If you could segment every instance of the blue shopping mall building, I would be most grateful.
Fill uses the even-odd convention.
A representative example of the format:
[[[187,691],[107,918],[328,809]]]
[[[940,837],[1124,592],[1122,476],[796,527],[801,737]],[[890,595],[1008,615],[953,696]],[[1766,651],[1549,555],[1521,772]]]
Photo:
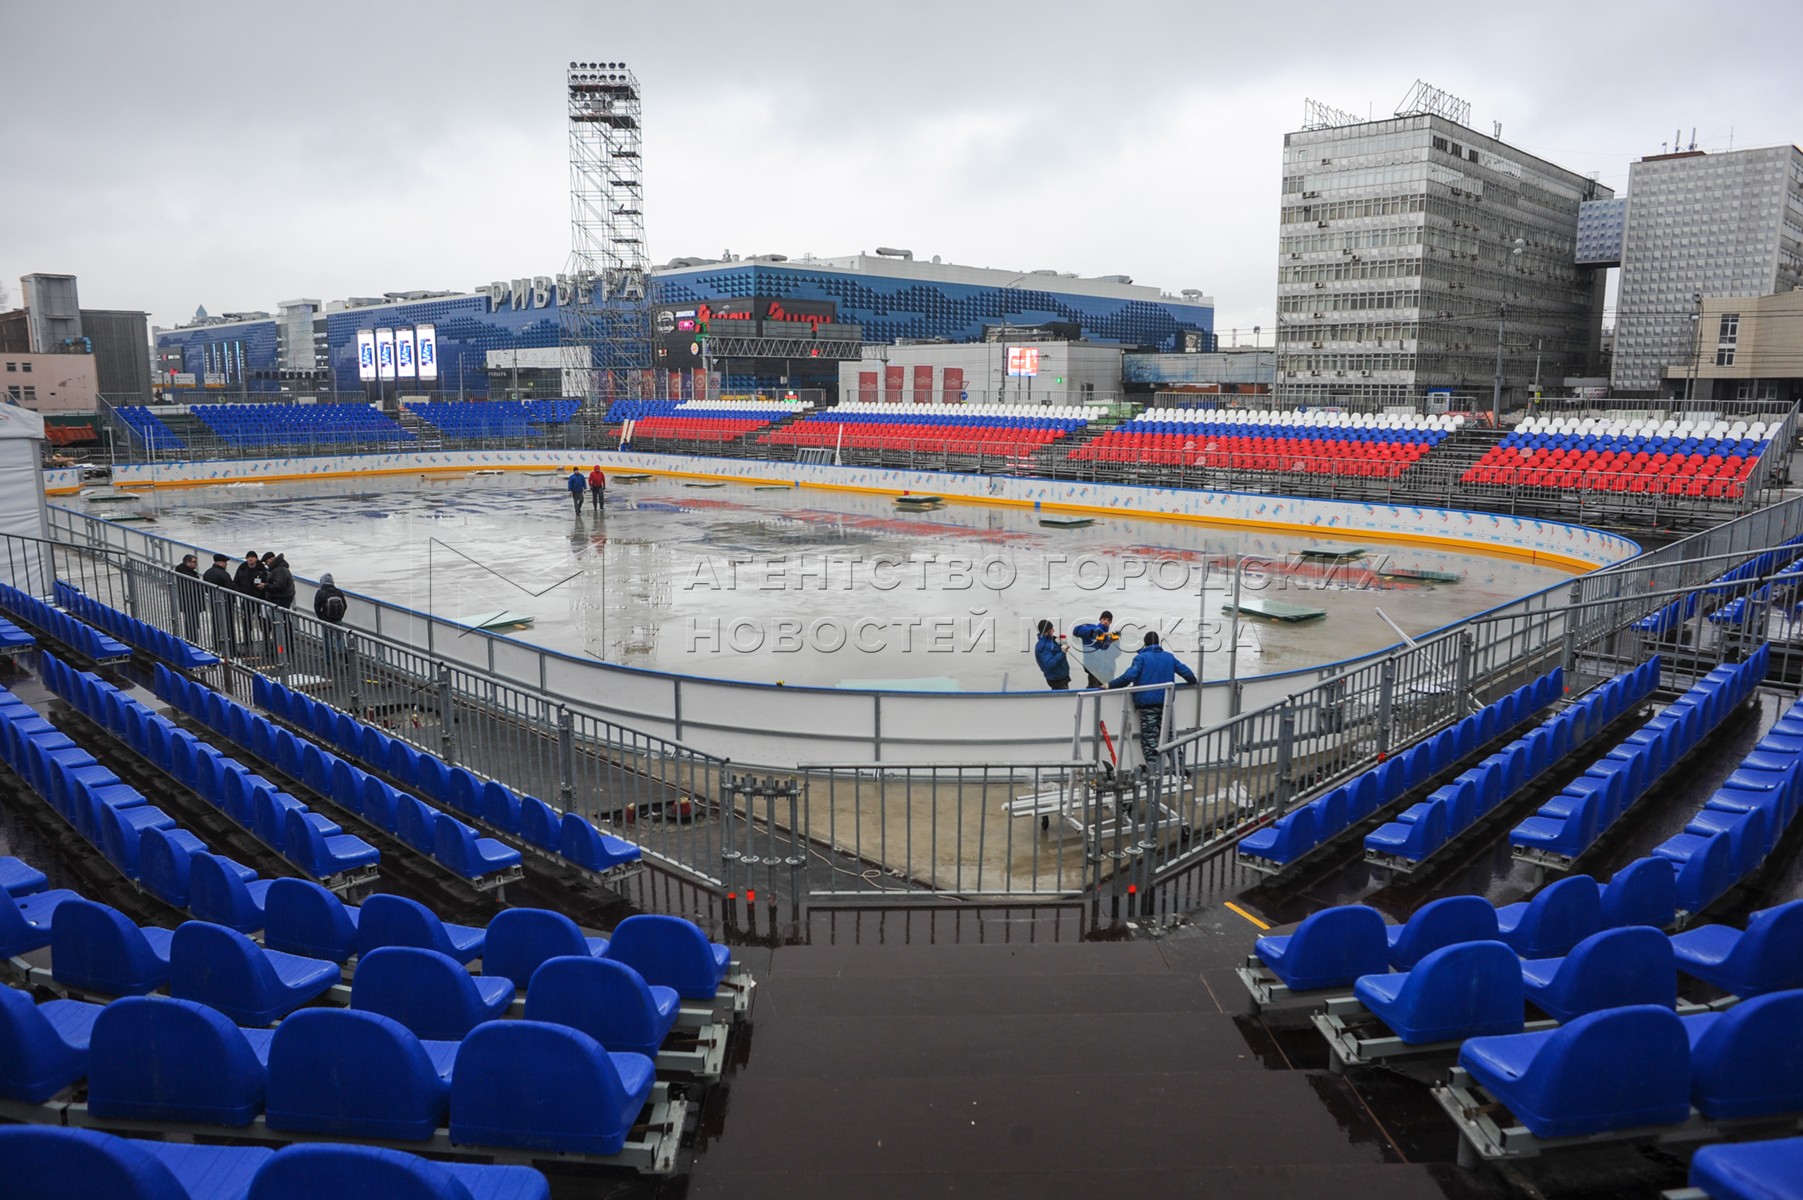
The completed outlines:
[[[685,328],[703,304],[716,318],[710,361],[689,357],[686,334],[659,354],[657,366],[680,371],[711,364],[728,392],[756,388],[836,388],[839,360],[857,357],[859,345],[915,341],[978,342],[1030,328],[1052,330],[1061,338],[1169,352],[1213,350],[1214,301],[1196,289],[1174,296],[1122,276],[1086,277],[1046,270],[1024,272],[917,261],[903,251],[791,260],[778,255],[676,260],[653,271],[652,304],[664,333],[681,318]],[[558,278],[540,275],[503,280],[471,292],[410,292],[331,303],[290,302],[274,317],[258,314],[156,332],[159,364],[166,373],[195,377],[184,386],[165,386],[172,399],[233,398],[284,391],[348,398],[370,393],[370,380],[359,369],[359,335],[431,327],[435,334],[437,379],[396,379],[388,392],[502,397],[520,390],[520,369],[543,372],[559,344],[559,303],[567,298]],[[317,380],[296,388],[295,372],[317,371]],[[556,388],[556,376],[540,374],[536,386]]]

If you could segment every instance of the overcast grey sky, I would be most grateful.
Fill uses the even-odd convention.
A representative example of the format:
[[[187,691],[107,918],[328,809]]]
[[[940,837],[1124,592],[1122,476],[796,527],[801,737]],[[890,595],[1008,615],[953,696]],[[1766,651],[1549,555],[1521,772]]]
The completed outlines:
[[[516,2],[0,0],[0,279],[17,303],[17,276],[34,270],[79,274],[84,306],[146,309],[162,325],[208,310],[272,309],[279,300],[450,287],[563,269],[570,245],[562,72],[571,59],[625,60],[644,93],[647,228],[652,262],[723,251],[840,254],[895,245],[967,265],[1127,274],[1171,292],[1196,286],[1217,297],[1219,330],[1272,328],[1281,143],[1311,97],[1359,114],[1392,112],[1418,76],[1473,103],[1473,126],[1562,165],[1625,187],[1628,163],[1682,133],[1709,150],[1803,140],[1803,3],[1751,0],[1714,10],[1694,3],[1329,4],[1109,3],[916,3]]]

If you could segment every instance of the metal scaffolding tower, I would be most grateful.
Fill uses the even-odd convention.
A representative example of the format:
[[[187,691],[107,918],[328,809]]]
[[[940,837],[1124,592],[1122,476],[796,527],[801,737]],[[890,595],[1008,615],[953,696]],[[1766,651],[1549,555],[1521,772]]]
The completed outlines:
[[[570,62],[566,75],[568,103],[572,248],[568,273],[559,283],[560,331],[566,387],[604,407],[614,399],[650,396],[652,353],[643,208],[641,101],[638,80],[623,62]]]

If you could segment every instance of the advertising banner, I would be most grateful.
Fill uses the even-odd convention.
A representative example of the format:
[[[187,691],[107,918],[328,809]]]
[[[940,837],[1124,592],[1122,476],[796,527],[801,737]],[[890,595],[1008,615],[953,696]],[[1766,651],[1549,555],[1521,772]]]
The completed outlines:
[[[376,348],[374,331],[366,329],[357,332],[356,337],[358,364],[358,378],[362,381],[370,381],[376,379]]]
[[[410,327],[396,330],[396,361],[397,377],[404,379],[416,378],[414,330]]]
[[[1038,347],[1022,346],[1008,346],[1007,359],[1007,374],[1012,377],[1036,377],[1039,372],[1040,351]]]
[[[393,329],[379,328],[375,330],[377,371],[378,378],[385,381],[396,379],[394,333]]]
[[[435,328],[434,324],[420,324],[415,326],[416,353],[418,376],[421,380],[436,380],[438,376],[438,367]]]

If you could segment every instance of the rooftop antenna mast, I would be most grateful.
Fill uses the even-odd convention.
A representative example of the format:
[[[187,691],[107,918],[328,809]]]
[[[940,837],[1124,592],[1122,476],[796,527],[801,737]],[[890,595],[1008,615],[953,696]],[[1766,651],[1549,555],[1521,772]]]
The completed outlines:
[[[1423,115],[1438,116],[1459,125],[1469,127],[1471,114],[1471,104],[1418,78],[1394,114],[1399,117]]]
[[[560,337],[566,392],[575,391],[603,407],[616,397],[635,398],[650,395],[652,358],[647,251],[644,234],[640,88],[635,75],[621,62],[571,62],[565,72],[568,107],[572,247],[568,273],[559,283]]]

